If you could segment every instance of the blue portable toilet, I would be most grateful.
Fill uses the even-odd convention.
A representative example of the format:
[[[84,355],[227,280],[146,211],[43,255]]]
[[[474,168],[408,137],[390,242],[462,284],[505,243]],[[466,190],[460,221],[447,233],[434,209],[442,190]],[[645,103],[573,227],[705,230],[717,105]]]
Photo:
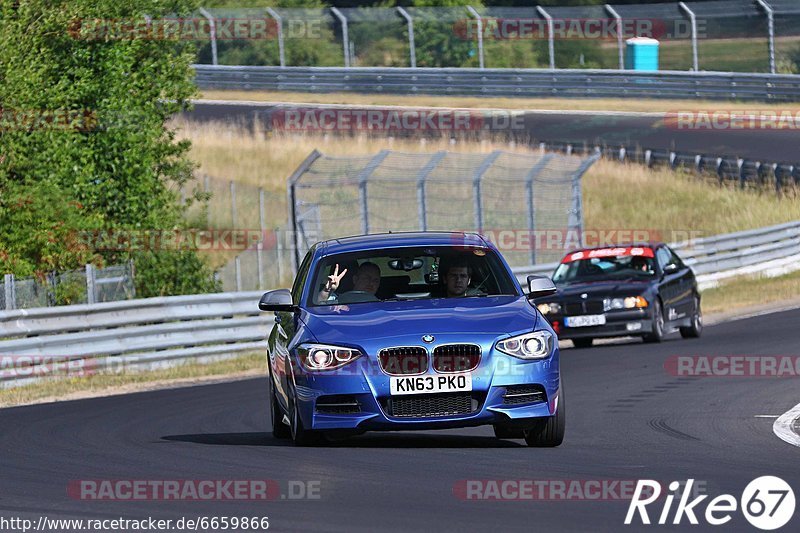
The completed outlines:
[[[655,71],[659,69],[659,41],[655,39],[644,37],[637,37],[626,40],[627,49],[626,52],[626,69],[632,70],[649,71]]]

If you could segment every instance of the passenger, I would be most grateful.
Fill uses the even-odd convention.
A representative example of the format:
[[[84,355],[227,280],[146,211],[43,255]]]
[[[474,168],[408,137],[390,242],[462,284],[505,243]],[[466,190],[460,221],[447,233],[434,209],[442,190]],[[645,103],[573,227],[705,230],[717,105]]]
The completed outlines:
[[[379,301],[375,295],[380,285],[381,276],[379,267],[375,263],[369,262],[365,262],[359,266],[353,276],[353,289],[340,295],[335,293],[338,288],[342,279],[347,272],[346,268],[340,273],[338,264],[335,265],[334,271],[328,278],[325,287],[318,293],[317,300],[318,303],[334,302],[351,303],[359,301]]]

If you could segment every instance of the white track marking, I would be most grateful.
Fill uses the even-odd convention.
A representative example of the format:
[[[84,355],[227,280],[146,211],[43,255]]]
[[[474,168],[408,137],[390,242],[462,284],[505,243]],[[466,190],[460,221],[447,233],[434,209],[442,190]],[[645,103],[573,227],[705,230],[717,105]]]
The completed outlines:
[[[775,422],[773,426],[774,433],[781,439],[794,446],[800,447],[800,435],[794,430],[794,426],[797,420],[800,419],[800,403],[793,408],[779,417]]]

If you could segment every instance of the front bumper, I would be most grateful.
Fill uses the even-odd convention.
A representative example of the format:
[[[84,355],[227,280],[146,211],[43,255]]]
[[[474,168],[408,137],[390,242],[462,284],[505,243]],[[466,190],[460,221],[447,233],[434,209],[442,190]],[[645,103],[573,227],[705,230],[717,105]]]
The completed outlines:
[[[597,326],[569,327],[565,326],[564,315],[545,315],[546,319],[551,323],[560,340],[583,338],[605,338],[631,336],[639,336],[651,333],[652,329],[652,321],[647,310],[643,309],[635,310],[617,310],[604,313],[607,322],[603,325]]]
[[[299,413],[306,428],[317,430],[350,430],[355,431],[440,429],[495,424],[508,426],[523,425],[532,418],[552,416],[556,412],[560,388],[559,355],[557,346],[549,358],[536,361],[524,361],[493,350],[494,338],[479,341],[483,353],[480,363],[472,373],[472,391],[461,393],[438,393],[392,396],[390,392],[390,376],[384,373],[374,356],[364,356],[338,371],[312,373],[296,369],[294,378]],[[464,395],[470,396],[473,405],[468,412],[430,416],[416,416],[407,409],[399,417],[394,414],[391,402],[401,399],[407,405],[415,399],[426,405],[441,403],[451,399],[463,405]],[[521,385],[538,387],[542,392],[541,401],[512,403],[508,392],[518,390]],[[463,341],[463,339],[436,338],[443,344]],[[444,375],[429,369],[424,375],[440,376]],[[332,404],[344,407],[331,409]],[[376,349],[366,353],[377,353]],[[477,342],[472,337],[469,342]]]

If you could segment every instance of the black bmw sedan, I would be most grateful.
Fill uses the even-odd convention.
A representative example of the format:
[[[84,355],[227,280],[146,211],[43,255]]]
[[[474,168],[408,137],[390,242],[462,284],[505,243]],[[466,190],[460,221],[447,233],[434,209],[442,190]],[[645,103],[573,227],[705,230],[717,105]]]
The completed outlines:
[[[659,342],[668,334],[677,330],[685,338],[699,337],[703,329],[699,290],[694,274],[668,246],[662,243],[647,244],[587,249],[570,252],[564,257],[552,276],[558,290],[555,295],[536,300],[537,307],[550,323],[560,339],[571,339],[576,347],[590,347],[595,338],[608,337],[639,336],[646,342]]]

